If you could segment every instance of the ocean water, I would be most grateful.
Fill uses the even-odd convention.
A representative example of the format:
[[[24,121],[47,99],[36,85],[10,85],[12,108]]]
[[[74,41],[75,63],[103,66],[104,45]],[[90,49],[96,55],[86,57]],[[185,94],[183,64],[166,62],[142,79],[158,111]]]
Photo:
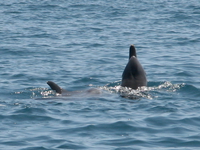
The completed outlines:
[[[103,1],[99,0],[92,1],[86,0],[46,0],[42,1],[36,0],[9,0],[0,2],[0,88],[0,150],[61,150],[66,149],[105,150],[146,150],[150,149],[165,150],[192,150],[200,147],[200,52],[200,0],[182,0],[178,1],[172,0],[141,0],[107,0]],[[147,74],[148,86],[141,90],[120,89],[121,76],[128,60],[128,51],[131,44],[135,45],[138,57]],[[47,86],[46,81],[53,81],[64,89],[71,91],[80,91],[68,96],[58,95]],[[98,89],[100,94],[90,93],[86,91],[93,88]]]

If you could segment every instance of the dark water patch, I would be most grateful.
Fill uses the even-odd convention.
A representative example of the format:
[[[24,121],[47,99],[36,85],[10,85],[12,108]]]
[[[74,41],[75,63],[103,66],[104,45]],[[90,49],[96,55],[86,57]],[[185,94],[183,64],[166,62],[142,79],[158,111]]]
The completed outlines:
[[[58,138],[53,138],[50,136],[35,136],[37,137],[33,137],[24,139],[25,141],[29,141],[30,144],[29,145],[29,146],[26,146],[28,147],[23,149],[33,149],[37,147],[33,146],[30,146],[31,143],[33,145],[32,143],[35,142],[37,142],[41,144],[42,146],[43,144],[43,148],[51,149],[53,150],[57,148],[52,148],[57,146],[55,145],[60,145],[64,143],[66,140]]]
[[[147,146],[150,144],[144,140],[140,140],[133,138],[128,138],[124,137],[126,138],[121,137],[123,138],[109,140],[109,139],[101,141],[101,142],[97,144],[100,144],[109,145],[117,147],[117,146],[122,147],[120,146],[124,146],[128,148],[128,147],[130,148],[132,148],[128,146],[138,145],[143,146]]]
[[[25,107],[27,108],[23,108],[14,112],[16,114],[31,114],[29,115],[38,114],[43,114],[43,116],[46,112],[46,110],[42,108],[33,108]]]
[[[14,148],[19,146],[22,147],[28,145],[28,142],[19,140],[17,141],[1,141],[0,144],[8,146],[12,146]]]
[[[178,111],[177,107],[173,106],[175,107],[165,106],[154,106],[150,108],[147,110],[152,112],[159,113],[168,113],[177,112]]]
[[[181,143],[181,146],[186,147],[199,147],[200,145],[200,141],[198,140],[194,140],[192,141],[188,141]]]
[[[189,142],[190,141],[194,140],[199,139],[200,135],[199,133],[195,133],[195,134],[187,137],[188,140],[189,138]]]
[[[175,123],[176,121],[170,119],[166,117],[156,116],[158,117],[149,117],[146,119],[144,120],[149,124],[150,124],[154,126],[160,126],[165,127]]]
[[[22,123],[23,122],[32,121],[30,122],[34,122],[36,121],[38,122],[45,121],[43,122],[48,121],[53,121],[54,119],[54,118],[47,116],[36,115],[22,114],[12,114],[14,115],[10,115],[2,116],[3,119],[10,120]]]
[[[174,75],[179,76],[189,77],[193,76],[192,72],[188,71],[182,71],[178,72]]]
[[[180,125],[177,125],[177,127],[172,127],[173,125],[171,127],[167,128],[163,129],[165,130],[161,129],[161,133],[164,134],[164,133],[168,134],[169,133],[173,134],[177,136],[184,134],[185,132],[192,133],[192,130],[185,127],[181,127]]]
[[[63,120],[59,122],[63,123],[61,124],[68,125],[73,123],[73,121],[69,120]]]
[[[131,136],[132,134],[136,135],[148,133],[155,133],[155,131],[157,130],[146,127],[137,127],[137,123],[136,125],[135,123],[130,121],[130,123],[125,121],[121,121],[117,122],[108,124],[92,124],[86,125],[82,127],[80,123],[76,125],[78,127],[74,128],[72,127],[69,129],[62,129],[53,131],[56,133],[60,133],[63,134],[68,133],[74,136],[80,135],[89,136],[96,136],[92,133],[100,134],[105,135],[103,136],[110,135],[111,135],[119,137],[124,135],[125,136]]]
[[[153,144],[157,145],[155,146],[160,146],[164,144],[165,146],[166,147],[171,148],[169,149],[176,147],[181,147],[185,149],[186,148],[190,148],[190,149],[195,147],[199,147],[199,143],[200,144],[198,140],[188,141],[190,140],[183,140],[179,138],[165,137],[161,138],[163,139],[156,138],[152,139],[154,140]]]
[[[199,126],[200,124],[200,117],[189,117],[191,118],[186,118],[179,120],[182,124],[193,126]]]
[[[160,146],[164,144],[166,148],[167,147],[174,147],[181,146],[181,142],[182,143],[185,141],[177,138],[167,137],[162,137],[164,138],[159,139],[161,138],[156,138],[152,139],[154,140],[153,144],[157,146]]]
[[[55,150],[51,148],[50,149],[48,148],[46,148],[42,146],[34,146],[32,147],[23,148],[20,150],[37,150],[35,149],[40,150]]]
[[[56,148],[63,149],[85,149],[88,148],[84,146],[84,143],[77,144],[77,142],[75,143],[71,141],[67,141],[69,142],[64,142],[66,143],[62,144]]]

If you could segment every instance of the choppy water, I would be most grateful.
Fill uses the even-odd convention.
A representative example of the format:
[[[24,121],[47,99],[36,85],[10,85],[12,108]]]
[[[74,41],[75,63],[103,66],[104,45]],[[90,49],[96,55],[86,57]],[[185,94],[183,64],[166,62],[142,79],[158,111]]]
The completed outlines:
[[[16,0],[0,1],[0,75],[1,79],[0,102],[0,149],[36,150],[87,149],[96,150],[105,149],[109,150],[132,149],[179,149],[191,150],[200,148],[200,66],[200,1],[196,0],[186,1],[164,0],[154,1],[142,0],[92,1],[85,0],[81,1],[75,0],[71,1],[57,0],[53,1],[47,0],[43,1],[23,0]],[[148,87],[141,90],[131,91],[127,89],[119,90],[122,72],[128,60],[128,50],[130,44],[134,44],[137,50],[138,58],[147,73]],[[52,80],[65,89],[72,91],[81,91],[80,93],[65,97],[56,94],[50,90],[46,83],[47,80]],[[84,92],[91,88],[101,89],[101,94],[93,95]]]

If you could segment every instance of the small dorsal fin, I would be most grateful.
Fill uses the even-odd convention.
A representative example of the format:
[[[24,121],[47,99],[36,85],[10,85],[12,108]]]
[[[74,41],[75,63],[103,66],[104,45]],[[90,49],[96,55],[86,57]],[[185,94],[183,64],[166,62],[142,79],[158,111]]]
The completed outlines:
[[[56,91],[57,93],[61,94],[62,92],[62,87],[61,89],[58,85],[51,81],[48,81],[47,83],[51,88],[51,89]]]
[[[136,53],[136,49],[135,49],[134,45],[131,45],[129,51],[129,59],[133,56],[137,57]]]

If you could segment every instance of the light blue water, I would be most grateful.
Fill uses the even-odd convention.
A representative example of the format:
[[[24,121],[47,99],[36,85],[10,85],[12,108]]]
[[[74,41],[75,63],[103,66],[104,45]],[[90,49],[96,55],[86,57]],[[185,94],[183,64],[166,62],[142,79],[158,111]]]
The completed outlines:
[[[200,1],[196,0],[186,1],[162,0],[156,1],[142,0],[131,0],[81,1],[77,0],[69,1],[60,0],[50,1],[16,0],[0,1],[0,75],[1,79],[0,102],[0,149],[31,150],[50,150],[73,149],[101,150],[158,149],[180,149],[191,150],[200,148],[200,66]],[[148,87],[141,91],[118,91],[123,70],[128,60],[128,52],[130,44],[136,45],[138,58],[147,73]],[[52,80],[65,89],[72,91],[81,91],[83,92],[69,97],[55,95],[46,84],[47,80]],[[101,89],[101,95],[91,95],[84,92],[91,88]],[[121,92],[126,94],[133,99],[124,98],[120,96]]]

